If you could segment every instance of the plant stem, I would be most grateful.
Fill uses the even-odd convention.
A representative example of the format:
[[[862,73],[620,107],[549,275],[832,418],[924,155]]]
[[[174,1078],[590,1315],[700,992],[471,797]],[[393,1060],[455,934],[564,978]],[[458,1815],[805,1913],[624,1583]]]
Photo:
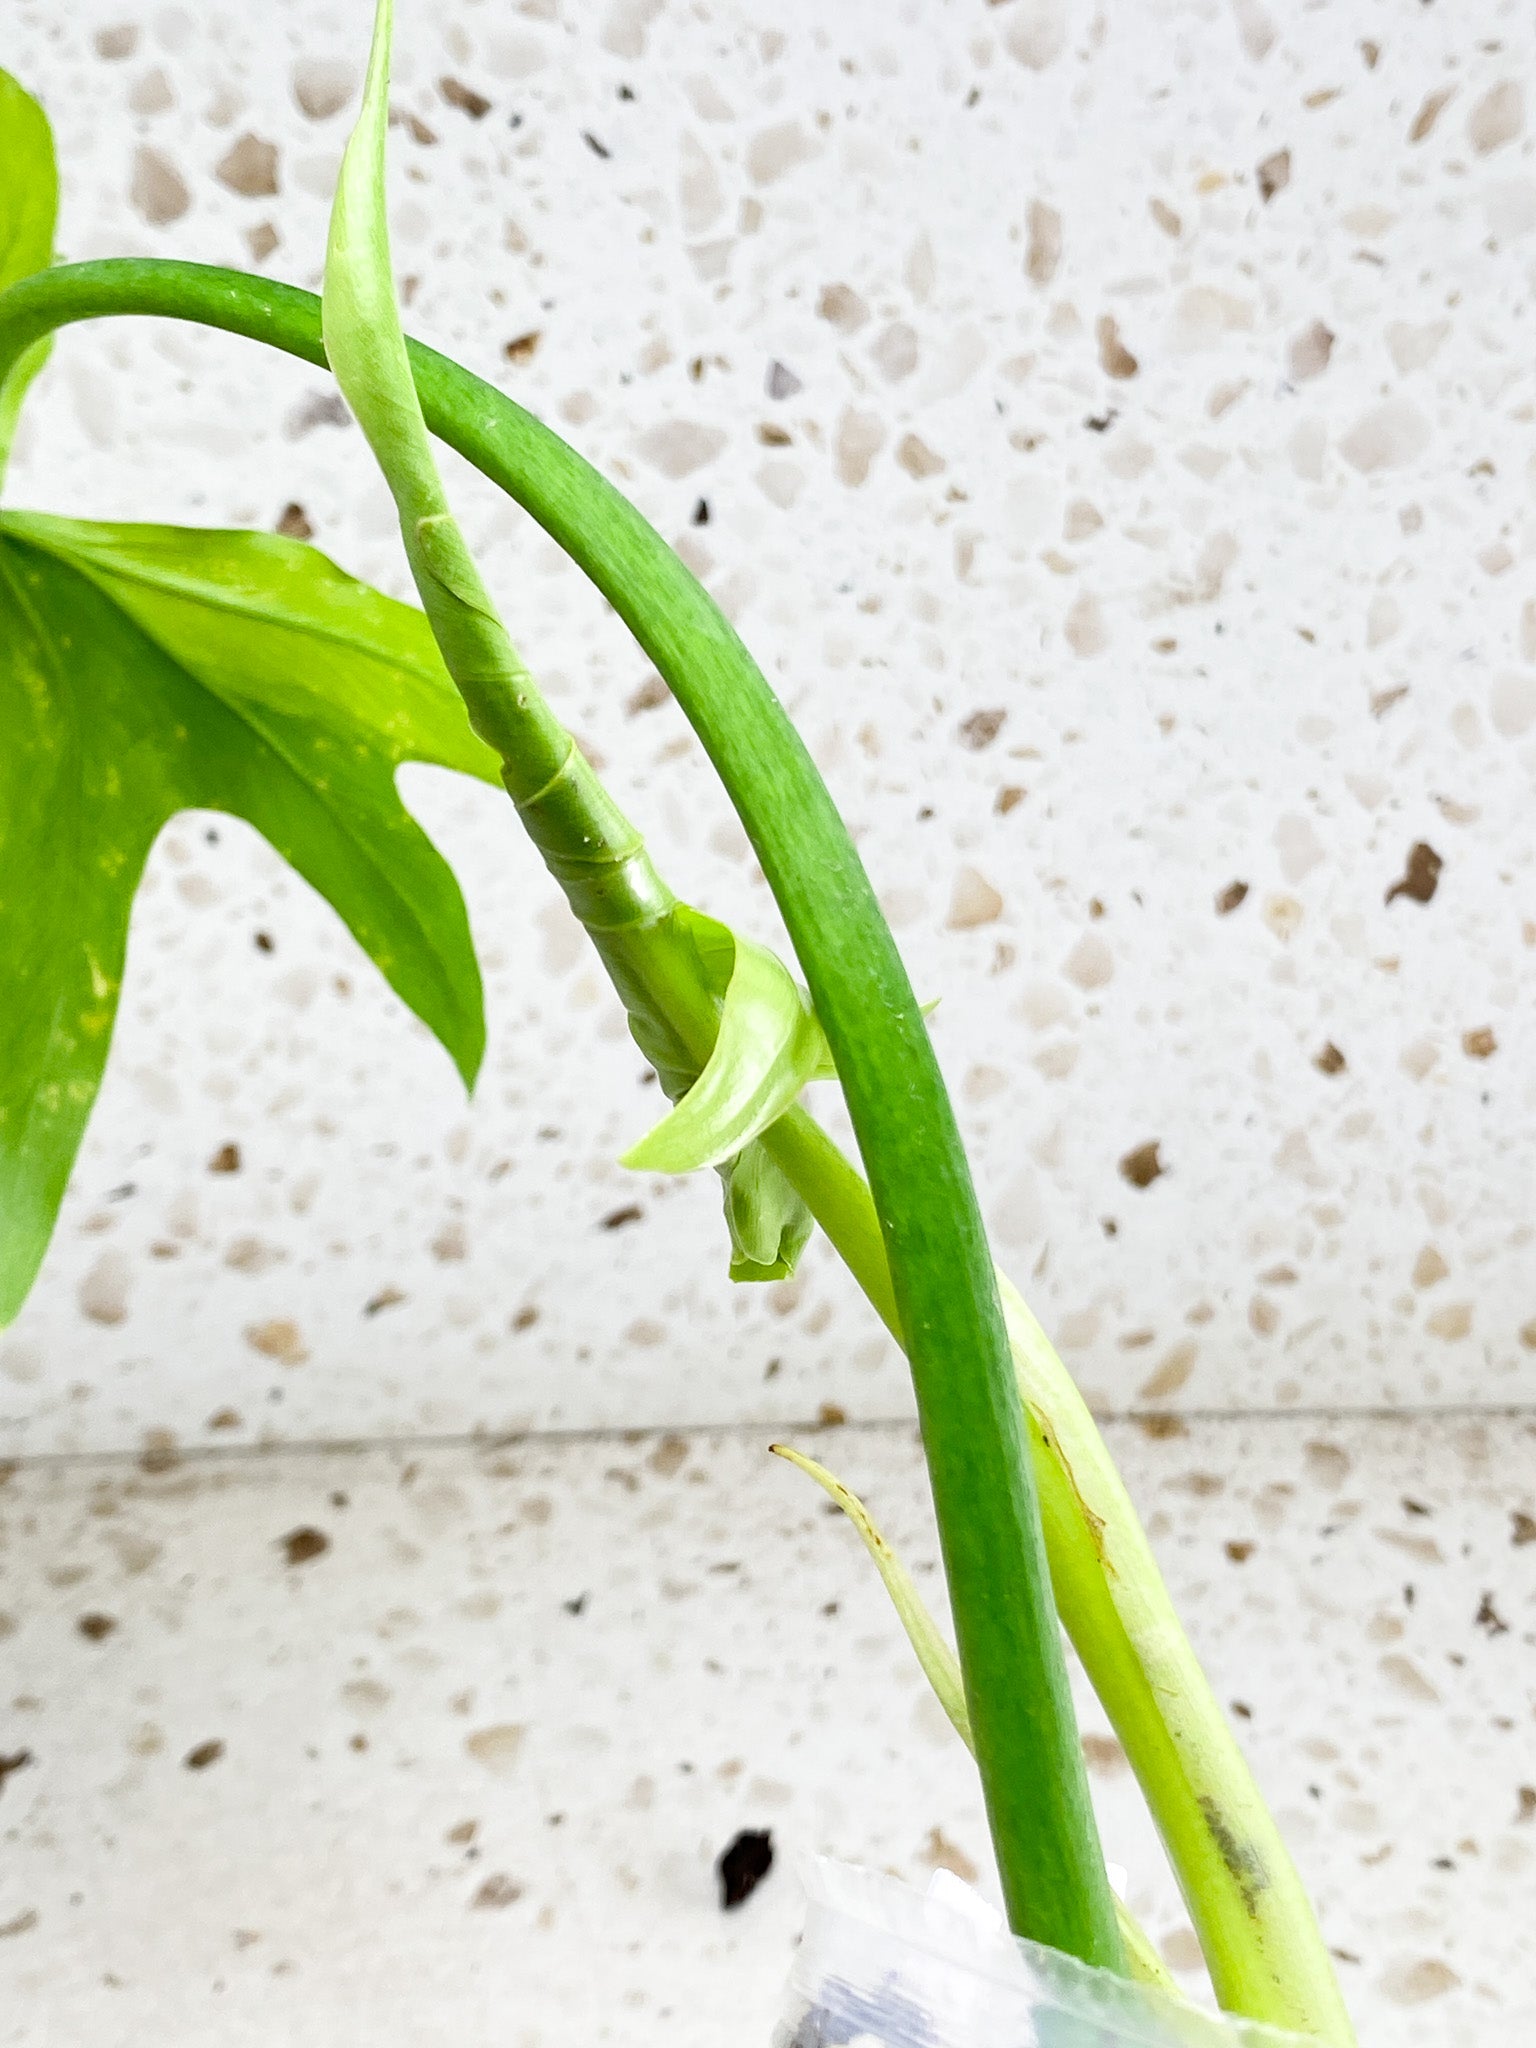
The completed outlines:
[[[1223,2007],[1346,2047],[1353,2039],[1328,1955],[1297,1875],[1172,1607],[1132,1506],[1078,1391],[1027,1309],[1005,1282],[1002,1301],[1025,1403],[1057,1602],[1085,1668],[1139,1777],[1181,1882]],[[721,661],[753,670],[747,653],[705,593],[633,508],[573,451],[494,388],[414,342],[411,362],[430,427],[531,512],[617,608],[692,718],[700,687],[690,660],[690,641],[703,632]],[[191,265],[117,261],[56,269],[0,294],[0,380],[22,349],[61,324],[115,314],[151,314],[192,320],[260,339],[321,366],[318,300],[291,288]],[[875,1211],[861,1177],[802,1108],[766,1132],[764,1142],[803,1196],[898,1342],[903,1338]],[[665,598],[653,606],[632,599],[641,567]]]
[[[620,544],[616,593],[630,627],[648,621],[672,671],[686,670],[694,687],[678,693],[738,809],[786,924],[833,1053],[869,1178],[901,1327],[905,1330],[982,1780],[1010,1923],[1019,1931],[1099,1966],[1125,1967],[1077,1737],[1019,1399],[991,1259],[952,1109],[906,972],[842,820],[787,716],[710,600],[693,584],[679,613],[648,530],[616,492],[594,507],[587,471],[564,479],[563,523],[572,535],[601,526]],[[314,300],[257,280],[127,264],[153,305],[136,307],[253,332],[317,361],[324,361]],[[440,427],[444,410],[432,382],[462,377],[440,358],[413,348],[410,365]],[[488,387],[480,387],[480,430],[503,440],[507,423]],[[31,281],[34,292],[67,273]]]

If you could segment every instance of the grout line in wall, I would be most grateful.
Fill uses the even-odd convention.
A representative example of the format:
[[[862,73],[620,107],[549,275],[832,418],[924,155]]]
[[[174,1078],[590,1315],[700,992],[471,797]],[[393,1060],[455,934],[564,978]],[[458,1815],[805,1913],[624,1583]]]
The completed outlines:
[[[890,1417],[830,1424],[816,1419],[485,1432],[398,1434],[359,1438],[320,1438],[250,1444],[46,1453],[0,1453],[0,1481],[18,1471],[133,1466],[153,1472],[200,1464],[361,1455],[380,1452],[478,1451],[492,1453],[509,1449],[639,1444],[669,1436],[770,1439],[915,1433],[915,1419]],[[1099,1413],[1097,1421],[1109,1428],[1138,1427],[1172,1437],[1199,1425],[1264,1429],[1285,1426],[1397,1425],[1438,1422],[1448,1425],[1505,1422],[1536,1427],[1536,1406],[1513,1404],[1445,1407],[1304,1407],[1264,1410],[1207,1408],[1184,1410],[1130,1410]]]

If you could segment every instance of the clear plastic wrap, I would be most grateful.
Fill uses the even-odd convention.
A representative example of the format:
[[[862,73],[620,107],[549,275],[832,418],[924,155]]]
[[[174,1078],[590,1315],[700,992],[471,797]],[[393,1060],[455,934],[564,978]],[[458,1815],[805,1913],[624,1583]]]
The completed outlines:
[[[957,1881],[940,1878],[927,1894],[867,1870],[821,1861],[806,1868],[809,1911],[775,2048],[1316,2048],[1316,2043],[1274,2027],[1209,2014],[1035,1944],[1014,1940],[993,1910]]]

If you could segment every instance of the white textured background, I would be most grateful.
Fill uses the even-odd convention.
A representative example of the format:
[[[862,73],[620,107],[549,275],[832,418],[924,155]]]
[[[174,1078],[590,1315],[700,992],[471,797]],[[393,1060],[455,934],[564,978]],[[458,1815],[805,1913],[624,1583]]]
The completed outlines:
[[[998,1242],[1096,1398],[1223,1409],[1525,1399],[1536,1294],[1521,1193],[1531,1182],[1536,897],[1528,871],[1536,688],[1530,303],[1536,200],[1523,88],[1536,34],[1517,8],[1238,7],[862,6],[769,18],[751,7],[465,5],[403,10],[398,95],[396,235],[415,325],[554,419],[690,551],[788,697],[857,830],[923,989],[945,998],[936,1033],[961,1101]],[[654,1107],[598,978],[496,796],[412,776],[411,796],[462,868],[490,976],[491,1055],[473,1108],[319,906],[238,826],[185,821],[160,846],[138,920],[113,1071],[43,1285],[2,1353],[7,1437],[19,1447],[120,1447],[157,1428],[192,1442],[231,1404],[247,1437],[793,1417],[834,1398],[857,1418],[902,1412],[903,1372],[821,1256],[778,1298],[727,1291],[710,1187],[636,1188],[611,1162]],[[102,58],[118,8],[5,4],[6,57],[48,100],[65,163],[64,253],[158,252],[240,263],[275,234],[271,273],[314,284],[345,113],[304,115],[365,35],[365,6],[163,9]],[[343,564],[403,587],[387,506],[352,428],[310,423],[326,381],[238,341],[121,322],[67,335],[29,416],[9,495],[56,510],[271,525],[293,500]],[[767,932],[766,894],[674,708],[634,709],[647,669],[589,591],[516,512],[466,482],[462,501],[523,647],[645,826],[677,887]],[[218,168],[248,133],[274,148],[276,193],[232,192]],[[1433,902],[1383,899],[1421,839],[1445,861]],[[277,1369],[245,1333],[292,1322],[305,1364]],[[1166,1173],[1139,1191],[1116,1162],[1155,1139]],[[445,75],[492,101],[480,120],[443,101]],[[605,1237],[600,1219],[638,1197],[644,1222]],[[211,1180],[206,1160],[233,1140],[243,1173]],[[773,361],[801,388],[766,396]],[[979,748],[975,712],[1007,714]]]
[[[1142,1497],[1188,1493],[1162,1531],[1202,1646],[1253,1707],[1261,1764],[1319,1889],[1373,2048],[1459,2048],[1536,2011],[1527,1901],[1533,1748],[1526,1437],[1495,1421],[1496,1472],[1469,1458],[1463,1424],[1323,1424],[1311,1411],[1520,1408],[1536,1367],[1533,773],[1536,769],[1536,24],[1496,0],[1165,0],[683,5],[683,0],[403,0],[393,222],[413,328],[528,402],[625,487],[716,591],[792,708],[848,813],[935,1020],[1000,1251],[1100,1407],[1185,1411],[1192,1441],[1117,1436]],[[706,1511],[780,1541],[785,1475],[758,1473],[761,1434],[834,1403],[857,1424],[908,1413],[903,1367],[820,1249],[790,1287],[730,1291],[713,1186],[634,1182],[612,1162],[656,1110],[598,973],[496,794],[411,770],[403,786],[462,874],[487,974],[491,1048],[474,1104],[324,909],[239,823],[196,816],[167,831],[141,898],[112,1069],[43,1279],[0,1351],[0,1454],[154,1452],[118,1500],[113,1465],[21,1473],[4,1595],[24,1655],[0,1742],[48,1761],[1,1786],[0,1825],[24,1850],[0,1899],[1,1968],[21,1966],[15,2037],[256,2041],[283,1996],[285,2040],[334,2040],[371,1984],[382,2048],[442,2038],[611,2039],[705,2048],[771,2002],[793,1895],[717,1940],[707,1866],[738,1819],[919,1873],[930,1823],[981,1850],[968,1779],[927,1776],[899,1712],[889,1784],[848,1816],[868,1737],[837,1657],[769,1675],[738,1615],[702,1615],[680,1655],[719,1684],[722,1750],[772,1753],[743,1792],[557,1838],[515,1830],[494,1853],[605,1890],[546,1947],[478,1948],[420,1902],[481,1782],[460,1755],[429,1821],[406,1788],[427,1743],[419,1698],[363,1808],[341,1732],[384,1703],[313,1661],[298,1578],[263,1546],[349,1491],[346,1457],[162,1471],[177,1448],[747,1423],[751,1457],[696,1436]],[[178,254],[317,285],[327,205],[368,27],[365,0],[132,8],[119,0],[0,0],[0,56],[49,106],[64,166],[63,254]],[[271,526],[295,503],[336,560],[404,594],[389,504],[319,374],[192,328],[120,323],[65,334],[28,410],[7,499],[69,513]],[[453,485],[518,640],[687,896],[771,936],[767,892],[682,720],[600,603],[523,518],[455,465]],[[396,1453],[376,1452],[352,1597],[449,1715],[483,1678],[471,1579],[506,1530],[498,1490],[464,1451],[430,1545],[395,1530]],[[623,1567],[589,1661],[567,1662],[559,1588],[508,1570],[518,1641],[563,1675],[529,1720],[562,1729],[574,1684],[615,1772],[655,1773],[647,1744],[681,1706],[649,1677],[634,1720],[621,1711],[651,1611]],[[725,1538],[631,1499],[611,1440],[539,1452],[578,1501],[618,1485],[665,1603]],[[904,1669],[862,1565],[818,1519],[861,1617],[858,1682]],[[248,1715],[265,1730],[253,1773],[179,1777],[180,1749]],[[319,1774],[291,1896],[318,1902],[306,1937],[278,1904],[298,1757]],[[914,1460],[873,1430],[839,1452],[917,1510]],[[282,1944],[222,2007],[223,1947],[277,1918]],[[498,1970],[524,1964],[552,2002],[507,2036]],[[1318,1543],[1357,1515],[1372,1531],[1335,1594]],[[1421,841],[1444,862],[1432,901],[1385,900]],[[78,1674],[65,1651],[86,1602],[122,1624]],[[152,1548],[74,1554],[126,1502]],[[1456,1586],[1405,1623],[1406,1577],[1443,1563]],[[1155,1929],[1187,1961],[1172,1894],[1142,1878]],[[827,1720],[798,1749],[799,1690],[820,1672]],[[627,1962],[657,1942],[696,1996]],[[1155,1141],[1163,1173],[1137,1188],[1118,1163]],[[1353,1473],[1326,1525],[1304,1486]],[[396,1606],[378,1590],[381,1557],[419,1586]],[[1251,1470],[1237,1515],[1204,1475]],[[249,1899],[214,1850],[225,1837],[255,1874]],[[1299,1675],[1288,1632],[1301,1601],[1312,1648]],[[132,1922],[139,1975],[103,1959]],[[478,118],[443,95],[445,77],[491,103]]]

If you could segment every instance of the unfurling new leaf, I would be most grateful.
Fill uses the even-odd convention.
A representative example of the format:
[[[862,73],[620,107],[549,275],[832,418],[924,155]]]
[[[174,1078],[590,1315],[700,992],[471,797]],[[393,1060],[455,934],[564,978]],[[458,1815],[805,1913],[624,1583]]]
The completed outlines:
[[[758,1139],[717,1168],[724,1184],[724,1208],[732,1246],[729,1277],[736,1282],[765,1282],[791,1278],[815,1225],[808,1206]]]
[[[624,989],[631,1035],[655,1068],[668,1099],[679,1106],[622,1161],[635,1169],[682,1172],[714,1163],[724,1186],[724,1212],[731,1241],[730,1277],[736,1282],[765,1282],[790,1278],[814,1227],[810,1210],[756,1135],[788,1107],[800,1083],[781,1100],[793,1072],[805,1067],[804,1079],[822,1078],[831,1060],[813,1015],[807,1028],[808,1001],[781,963],[705,914],[679,902],[667,913],[671,936],[721,1014],[714,1052],[702,1071],[686,1061],[673,1034],[638,993]],[[717,1126],[704,1113],[711,1097],[697,1093],[710,1071],[750,1059],[753,1047],[765,1067],[780,1070],[764,1076],[758,1107],[779,1105],[759,1121],[747,1115],[723,1149],[716,1144],[729,1108],[753,1092],[750,1072],[715,1092],[715,1102],[728,1104]],[[748,992],[756,985],[767,1013],[753,1020],[745,1014]],[[752,956],[750,979],[738,976],[738,963],[748,950]],[[799,1061],[782,1059],[786,1042],[800,1044]],[[691,1109],[677,1143],[678,1117]],[[666,1133],[666,1149],[654,1153],[651,1148]]]
[[[738,1282],[767,1282],[791,1277],[814,1227],[809,1208],[759,1141],[762,1132],[791,1106],[805,1084],[831,1071],[830,1053],[807,996],[775,955],[682,904],[672,914],[688,931],[704,982],[722,1006],[715,1047],[702,1072],[694,1078],[657,1068],[676,1107],[620,1161],[634,1170],[683,1173],[714,1165],[724,1185],[724,1212],[731,1240],[730,1278]],[[648,1050],[642,1030],[636,1040]]]
[[[826,1042],[809,999],[777,957],[762,947],[729,932],[732,952],[714,1048],[701,1074],[661,1123],[624,1155],[620,1163],[636,1171],[682,1174],[725,1162],[758,1136],[793,1104],[808,1081],[819,1076],[829,1061]]]

